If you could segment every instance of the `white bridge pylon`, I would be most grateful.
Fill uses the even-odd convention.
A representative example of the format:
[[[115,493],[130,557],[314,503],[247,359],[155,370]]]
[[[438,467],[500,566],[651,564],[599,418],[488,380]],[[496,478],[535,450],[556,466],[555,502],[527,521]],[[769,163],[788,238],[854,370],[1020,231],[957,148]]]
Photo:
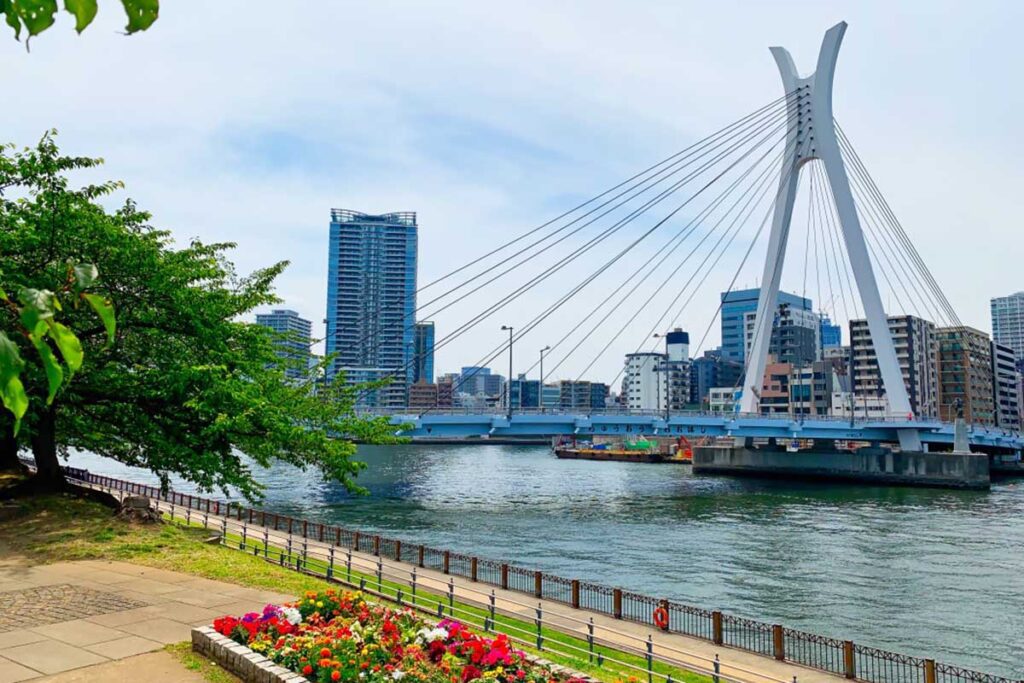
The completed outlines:
[[[834,201],[847,252],[867,321],[890,410],[896,415],[911,416],[911,407],[861,227],[835,130],[832,106],[832,94],[836,61],[847,24],[841,21],[826,32],[820,50],[815,73],[800,78],[789,51],[781,47],[771,47],[786,93],[791,95],[787,108],[787,132],[786,149],[791,151],[784,155],[758,304],[754,333],[740,398],[740,412],[757,413],[781,277],[801,168],[808,162],[817,159],[823,163]],[[922,448],[918,432],[908,429],[899,431],[901,449],[918,451]]]

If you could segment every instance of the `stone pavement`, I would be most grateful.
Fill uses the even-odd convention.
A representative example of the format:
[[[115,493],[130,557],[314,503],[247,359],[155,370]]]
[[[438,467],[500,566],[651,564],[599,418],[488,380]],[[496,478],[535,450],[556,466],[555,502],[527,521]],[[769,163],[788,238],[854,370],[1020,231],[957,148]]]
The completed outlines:
[[[84,561],[31,566],[19,560],[6,560],[0,564],[0,683],[13,683],[80,669],[80,674],[67,674],[52,680],[71,681],[145,680],[149,683],[195,680],[165,652],[139,659],[138,655],[161,650],[164,645],[189,640],[192,626],[209,624],[215,617],[257,610],[267,603],[293,600],[294,596],[243,587],[184,574],[118,562]],[[129,664],[109,664],[116,660],[137,661],[149,671],[144,677]]]
[[[205,683],[206,679],[201,673],[185,669],[175,657],[168,652],[160,651],[142,654],[119,660],[114,660],[83,668],[75,669],[36,680],[40,683],[134,683],[141,681],[173,681],[177,683]]]

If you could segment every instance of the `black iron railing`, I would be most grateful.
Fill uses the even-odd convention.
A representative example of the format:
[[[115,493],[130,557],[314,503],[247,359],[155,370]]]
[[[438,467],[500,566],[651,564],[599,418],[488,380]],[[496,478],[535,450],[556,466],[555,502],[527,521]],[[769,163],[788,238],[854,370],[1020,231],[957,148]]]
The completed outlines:
[[[655,611],[662,607],[668,614],[668,625],[661,630],[682,634],[869,683],[1024,683],[1024,681],[980,672],[840,640],[627,591],[566,578],[497,561],[394,539],[371,533],[309,521],[189,494],[175,492],[66,467],[67,477],[104,488],[154,498],[182,508],[182,516],[209,526],[210,517],[225,517],[298,536],[300,544],[310,539],[434,570],[484,584],[563,603],[572,607],[661,628],[655,621]],[[245,533],[258,533],[247,528]]]

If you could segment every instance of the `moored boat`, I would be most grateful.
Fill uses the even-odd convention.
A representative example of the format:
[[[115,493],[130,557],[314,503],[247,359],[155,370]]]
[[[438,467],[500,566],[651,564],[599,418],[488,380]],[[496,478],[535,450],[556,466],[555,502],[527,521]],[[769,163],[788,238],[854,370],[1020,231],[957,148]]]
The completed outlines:
[[[633,450],[602,448],[590,448],[556,447],[554,451],[556,456],[561,459],[574,459],[646,463],[657,463],[665,461],[666,456],[661,453],[644,450]]]

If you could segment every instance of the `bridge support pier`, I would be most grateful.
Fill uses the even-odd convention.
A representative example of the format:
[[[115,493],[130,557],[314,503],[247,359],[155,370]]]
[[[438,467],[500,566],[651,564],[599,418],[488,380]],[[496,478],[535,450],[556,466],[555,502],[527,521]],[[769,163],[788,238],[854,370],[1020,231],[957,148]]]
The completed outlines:
[[[782,449],[735,447],[698,447],[693,450],[693,473],[698,474],[722,474],[735,476],[866,483],[870,484],[965,489],[988,489],[990,485],[990,464],[987,456],[967,453],[894,452],[886,448],[868,447],[853,451],[821,450],[787,452]]]

